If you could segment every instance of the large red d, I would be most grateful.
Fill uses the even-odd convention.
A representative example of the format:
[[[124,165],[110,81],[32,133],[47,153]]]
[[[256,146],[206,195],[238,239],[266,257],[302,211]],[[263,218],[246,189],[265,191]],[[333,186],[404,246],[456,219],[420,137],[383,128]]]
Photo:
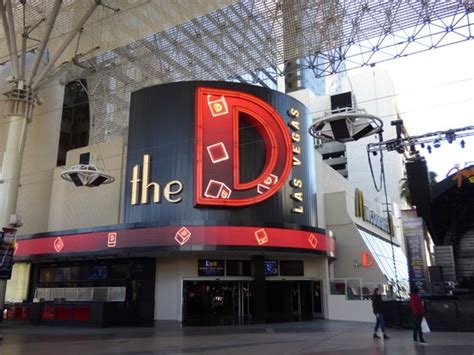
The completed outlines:
[[[237,91],[202,87],[198,87],[196,91],[195,170],[195,205],[208,205],[241,206],[251,205],[267,199],[277,192],[289,176],[292,162],[292,150],[290,137],[284,121],[272,107],[260,99],[251,95]],[[265,143],[266,157],[264,167],[261,172],[254,180],[243,183],[240,181],[239,152],[239,119],[241,115],[257,128]]]

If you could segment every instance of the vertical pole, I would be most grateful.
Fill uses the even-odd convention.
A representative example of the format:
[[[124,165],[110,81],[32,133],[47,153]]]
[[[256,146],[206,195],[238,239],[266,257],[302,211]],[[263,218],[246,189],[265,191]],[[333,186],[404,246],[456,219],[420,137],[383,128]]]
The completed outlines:
[[[20,183],[20,175],[24,148],[28,125],[28,121],[25,116],[17,115],[8,115],[6,121],[6,130],[5,128],[6,140],[5,149],[3,153],[3,159],[1,163],[0,196],[0,201],[3,201],[0,205],[0,226],[8,226],[10,215],[16,212],[17,200]],[[6,284],[6,280],[0,280],[0,310],[3,310],[5,298]],[[0,320],[3,319],[3,312],[0,316]]]
[[[390,218],[391,218],[390,214],[387,190],[386,183],[384,163],[383,155],[383,151],[380,149],[381,159],[381,171],[385,203],[385,210],[389,227],[390,242],[391,246],[392,256],[392,260],[394,268],[395,280],[395,285],[396,289],[397,299],[401,299],[400,292],[400,286],[399,282],[395,256],[395,251],[393,241],[393,234],[394,232],[393,227],[391,222],[390,224]],[[383,134],[381,131],[379,134],[379,141],[382,142],[383,140]]]
[[[8,115],[4,122],[5,127],[6,142],[1,163],[0,188],[0,201],[3,201],[0,205],[0,226],[7,226],[9,223],[10,215],[16,212],[17,199],[20,183],[20,177],[21,167],[28,126],[28,122],[26,117],[19,115]]]

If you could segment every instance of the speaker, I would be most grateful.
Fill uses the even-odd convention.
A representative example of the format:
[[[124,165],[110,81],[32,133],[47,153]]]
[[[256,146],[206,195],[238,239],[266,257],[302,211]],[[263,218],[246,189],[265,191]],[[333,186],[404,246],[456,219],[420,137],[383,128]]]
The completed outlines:
[[[331,130],[332,130],[334,137],[336,140],[345,139],[350,137],[350,133],[348,127],[344,118],[333,121],[330,121]]]
[[[433,282],[443,282],[444,280],[442,269],[442,266],[430,266],[429,269],[429,273],[430,281]]]
[[[368,133],[372,131],[374,127],[371,126],[373,125],[368,124],[367,125],[363,127],[357,132],[352,136],[355,141],[356,141],[361,138],[365,137]]]
[[[347,92],[339,94],[333,95],[330,97],[331,105],[331,110],[334,110],[344,108],[352,108],[353,105],[352,100],[352,93],[350,92]]]
[[[405,165],[407,174],[407,180],[411,198],[411,203],[417,207],[417,216],[423,216],[428,214],[431,202],[431,191],[429,183],[428,171],[426,161],[423,157],[419,158],[416,158],[412,160],[408,160]]]

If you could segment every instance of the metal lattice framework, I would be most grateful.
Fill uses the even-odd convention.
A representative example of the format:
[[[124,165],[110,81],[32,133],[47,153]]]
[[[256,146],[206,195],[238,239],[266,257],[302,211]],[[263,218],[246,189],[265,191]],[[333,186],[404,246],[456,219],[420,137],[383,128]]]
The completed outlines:
[[[105,5],[95,11],[71,44],[58,60],[61,65],[50,75],[69,82],[78,78],[87,78],[91,105],[96,123],[91,132],[91,144],[121,136],[127,131],[128,121],[129,93],[153,84],[185,80],[228,80],[244,82],[275,88],[278,77],[288,74],[288,70],[308,69],[318,78],[440,47],[474,38],[473,14],[474,1],[417,1],[319,0],[215,1],[207,0],[195,1],[191,8],[188,1],[159,2],[155,0],[102,0]],[[43,26],[37,24],[46,21],[52,9],[52,0],[30,0],[24,6],[18,2],[13,3],[16,32],[21,33],[24,12],[26,24],[31,27],[29,37],[40,36]],[[61,38],[74,28],[74,20],[87,12],[93,0],[64,1],[59,11],[48,46],[51,53],[58,48]],[[120,7],[120,12],[108,11],[107,6]],[[30,39],[28,49],[34,49],[37,44]],[[5,53],[3,39],[0,43],[1,55]],[[298,66],[283,65],[298,60]],[[7,61],[9,56],[2,56],[0,60]]]

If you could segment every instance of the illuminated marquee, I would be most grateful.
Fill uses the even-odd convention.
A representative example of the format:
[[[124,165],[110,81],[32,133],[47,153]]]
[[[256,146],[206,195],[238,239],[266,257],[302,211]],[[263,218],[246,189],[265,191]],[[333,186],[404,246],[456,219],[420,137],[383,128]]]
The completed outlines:
[[[196,91],[195,166],[195,205],[202,205],[245,206],[254,204],[267,199],[276,193],[285,182],[290,173],[293,157],[292,152],[293,146],[286,126],[283,120],[273,108],[261,99],[243,92],[221,89],[198,87]],[[265,164],[261,172],[254,180],[245,182],[240,181],[239,151],[239,121],[241,117],[257,129],[265,144],[266,156]]]

